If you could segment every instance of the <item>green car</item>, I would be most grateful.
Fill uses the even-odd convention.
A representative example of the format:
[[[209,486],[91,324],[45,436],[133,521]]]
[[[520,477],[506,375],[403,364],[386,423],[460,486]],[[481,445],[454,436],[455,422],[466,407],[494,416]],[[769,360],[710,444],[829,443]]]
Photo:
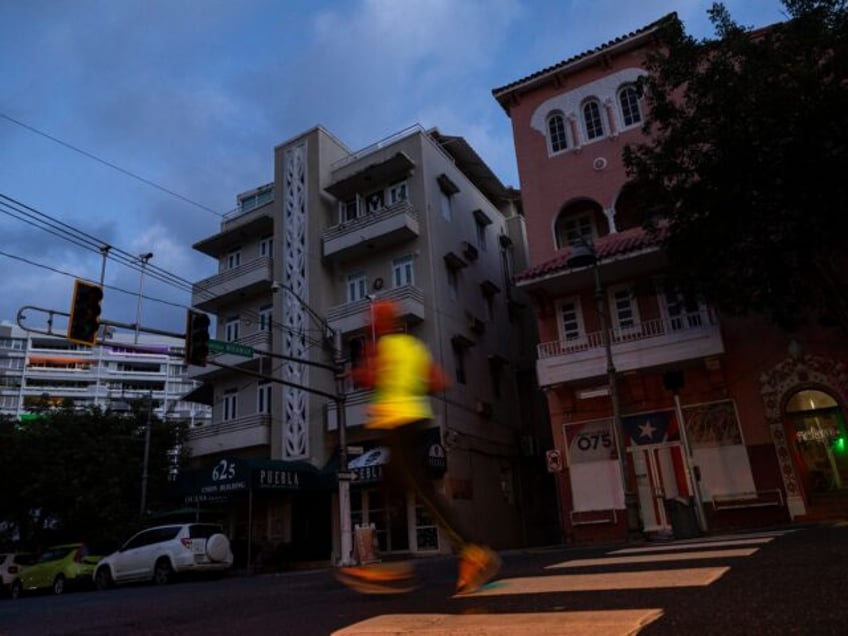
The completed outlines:
[[[95,566],[103,556],[90,556],[88,545],[81,543],[73,543],[50,547],[41,554],[34,564],[24,569],[12,585],[11,592],[12,598],[19,598],[24,592],[47,589],[52,589],[54,594],[62,594],[69,585],[81,585],[90,584]]]

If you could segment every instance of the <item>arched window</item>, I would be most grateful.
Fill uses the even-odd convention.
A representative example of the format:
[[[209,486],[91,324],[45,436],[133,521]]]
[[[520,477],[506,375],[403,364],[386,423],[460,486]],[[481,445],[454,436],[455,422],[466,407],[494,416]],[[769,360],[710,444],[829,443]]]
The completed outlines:
[[[549,116],[547,124],[550,143],[551,152],[554,153],[566,150],[568,146],[567,141],[565,121],[563,115],[559,113],[555,113]]]
[[[595,99],[585,102],[582,111],[587,141],[595,139],[604,135],[604,129],[601,114],[601,110],[599,102]]]
[[[632,85],[626,85],[620,89],[618,97],[622,120],[625,127],[633,125],[642,121],[642,117],[639,104],[639,99],[637,89]]]

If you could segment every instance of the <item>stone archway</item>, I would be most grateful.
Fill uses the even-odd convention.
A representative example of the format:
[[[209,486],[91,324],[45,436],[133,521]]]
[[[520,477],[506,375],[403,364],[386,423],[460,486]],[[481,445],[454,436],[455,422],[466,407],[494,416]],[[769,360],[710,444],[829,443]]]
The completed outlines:
[[[789,356],[769,371],[764,372],[760,379],[766,421],[770,429],[776,451],[787,499],[787,506],[791,518],[806,514],[806,508],[795,468],[791,458],[784,427],[784,406],[789,397],[801,388],[814,387],[824,390],[834,396],[843,408],[848,404],[848,371],[845,364],[828,358],[809,355]]]

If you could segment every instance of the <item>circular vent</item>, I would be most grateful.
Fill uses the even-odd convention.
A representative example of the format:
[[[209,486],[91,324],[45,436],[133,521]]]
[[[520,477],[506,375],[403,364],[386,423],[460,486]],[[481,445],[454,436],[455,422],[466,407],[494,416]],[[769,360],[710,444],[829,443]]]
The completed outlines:
[[[607,162],[606,158],[602,157],[598,157],[593,160],[593,169],[597,171],[604,170],[607,166]]]

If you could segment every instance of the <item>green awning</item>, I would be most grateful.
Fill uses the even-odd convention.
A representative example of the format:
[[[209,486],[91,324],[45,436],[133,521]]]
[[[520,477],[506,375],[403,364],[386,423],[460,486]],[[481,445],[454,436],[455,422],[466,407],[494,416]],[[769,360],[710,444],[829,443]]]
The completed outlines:
[[[307,462],[249,458],[227,457],[205,467],[181,472],[176,483],[177,491],[186,503],[225,501],[249,492],[325,490],[331,487],[326,477],[318,468]]]

